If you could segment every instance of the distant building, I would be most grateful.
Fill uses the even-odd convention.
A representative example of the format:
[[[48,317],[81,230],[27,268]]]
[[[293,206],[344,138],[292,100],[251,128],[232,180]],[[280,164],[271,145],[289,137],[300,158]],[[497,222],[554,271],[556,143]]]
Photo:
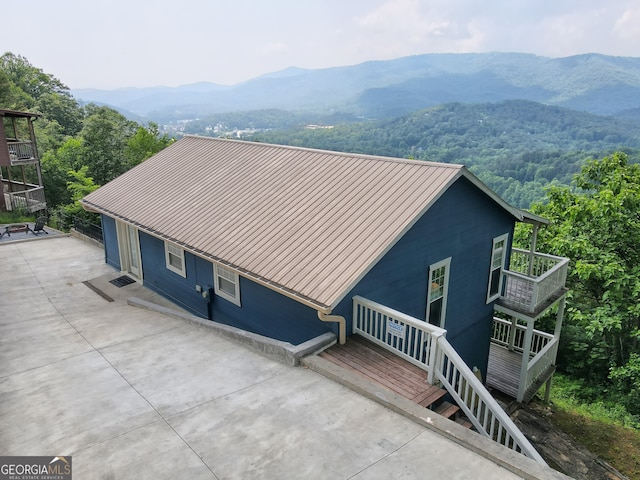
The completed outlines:
[[[326,126],[311,124],[312,125],[308,125],[304,128],[312,130],[319,129],[332,129],[335,127],[333,126]]]

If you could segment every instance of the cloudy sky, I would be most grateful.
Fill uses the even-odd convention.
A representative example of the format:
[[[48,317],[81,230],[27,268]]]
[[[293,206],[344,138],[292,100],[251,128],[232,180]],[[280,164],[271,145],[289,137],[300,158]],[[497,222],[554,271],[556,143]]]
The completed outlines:
[[[0,54],[8,51],[25,57],[34,65],[55,76],[71,88],[108,88],[182,85],[203,81],[225,84],[234,84],[291,66],[318,68],[356,64],[370,60],[382,60],[423,53],[522,52],[551,57],[560,57],[593,52],[619,56],[640,56],[640,0],[245,0],[28,0],[2,2],[3,34],[0,38]]]

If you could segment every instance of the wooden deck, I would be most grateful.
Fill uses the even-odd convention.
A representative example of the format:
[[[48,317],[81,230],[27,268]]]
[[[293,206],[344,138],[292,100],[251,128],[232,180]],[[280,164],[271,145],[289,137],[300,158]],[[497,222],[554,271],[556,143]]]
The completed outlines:
[[[429,384],[426,379],[427,375],[425,371],[383,348],[357,335],[353,335],[348,338],[346,345],[335,345],[321,353],[320,357],[344,368],[350,370],[387,389],[422,406],[429,408],[449,419],[460,410],[457,406],[442,400],[447,392],[442,388]]]
[[[486,385],[512,397],[517,399],[520,377],[520,372],[522,361],[522,354],[509,350],[502,346],[491,343],[487,372]],[[540,377],[524,394],[523,402],[528,403],[533,397],[544,383],[552,376],[555,371],[555,366],[542,373]]]
[[[501,346],[492,343],[490,349],[486,380],[486,385],[508,395],[515,398],[517,397],[522,358],[521,354],[509,350]]]

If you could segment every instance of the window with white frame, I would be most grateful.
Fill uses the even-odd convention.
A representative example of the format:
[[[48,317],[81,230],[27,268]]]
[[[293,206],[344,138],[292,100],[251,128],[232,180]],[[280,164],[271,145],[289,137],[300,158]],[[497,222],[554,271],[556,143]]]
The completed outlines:
[[[508,238],[508,234],[504,234],[493,239],[488,287],[487,296],[487,303],[491,302],[500,297],[502,291],[503,281],[503,272],[506,256]]]
[[[215,276],[214,289],[215,293],[220,296],[239,306],[241,305],[240,301],[239,278],[237,273],[230,269],[219,264],[214,264],[214,278]]]
[[[184,258],[184,250],[173,243],[165,242],[165,254],[166,268],[171,271],[186,278],[186,268]]]
[[[444,327],[448,289],[451,257],[434,264],[429,267],[429,281],[427,297],[426,321],[432,324],[440,327]]]

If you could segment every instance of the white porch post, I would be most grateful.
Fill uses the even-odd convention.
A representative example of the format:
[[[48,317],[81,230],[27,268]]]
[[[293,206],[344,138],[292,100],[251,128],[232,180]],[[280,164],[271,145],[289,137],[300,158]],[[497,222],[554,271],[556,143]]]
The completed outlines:
[[[566,299],[564,295],[560,300],[558,304],[558,309],[556,319],[556,323],[554,333],[554,339],[559,340],[561,332],[563,321],[563,316],[565,307]]]
[[[564,295],[560,300],[558,304],[558,309],[556,319],[556,323],[554,332],[554,336],[555,346],[553,350],[552,357],[552,364],[556,366],[557,354],[559,347],[560,336],[562,327],[564,310],[566,300]],[[549,390],[551,386],[550,382],[547,388]]]
[[[533,272],[533,262],[535,255],[539,225],[536,221],[533,224],[531,243],[529,256],[528,273],[529,276],[532,276]]]
[[[517,319],[515,316],[511,316],[511,325],[509,335],[508,344],[508,348],[509,352],[514,350],[514,346],[517,327]]]
[[[528,382],[527,376],[528,372],[528,366],[530,359],[531,344],[533,336],[534,319],[527,319],[527,327],[523,344],[523,350],[518,392],[517,402],[522,402],[524,397],[526,386]]]

